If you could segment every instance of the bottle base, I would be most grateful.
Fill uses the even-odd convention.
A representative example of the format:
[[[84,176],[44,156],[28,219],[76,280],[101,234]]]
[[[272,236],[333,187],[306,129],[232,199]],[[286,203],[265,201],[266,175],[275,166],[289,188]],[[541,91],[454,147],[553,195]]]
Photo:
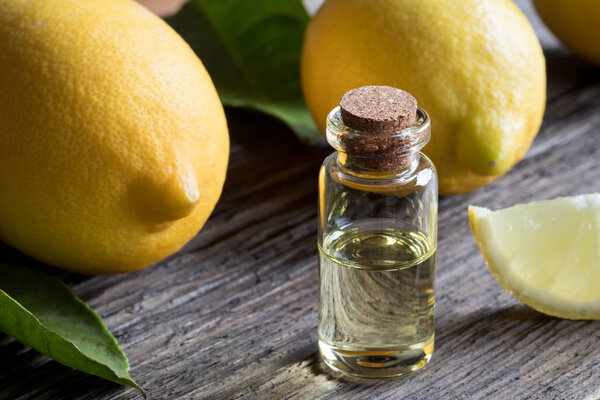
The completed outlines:
[[[405,375],[421,369],[428,363],[431,358],[434,346],[433,336],[430,340],[407,347],[400,347],[370,348],[358,346],[346,347],[339,347],[319,340],[319,350],[322,358],[327,366],[337,372],[359,378],[390,378]]]

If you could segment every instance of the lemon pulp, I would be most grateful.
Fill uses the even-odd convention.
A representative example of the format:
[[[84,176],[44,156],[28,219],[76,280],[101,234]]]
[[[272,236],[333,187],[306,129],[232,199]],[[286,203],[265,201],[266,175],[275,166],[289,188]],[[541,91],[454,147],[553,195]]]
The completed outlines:
[[[600,193],[595,193],[517,205],[503,210],[495,211],[480,207],[469,206],[469,216],[472,230],[477,243],[492,273],[503,288],[518,300],[545,314],[570,319],[600,319]]]

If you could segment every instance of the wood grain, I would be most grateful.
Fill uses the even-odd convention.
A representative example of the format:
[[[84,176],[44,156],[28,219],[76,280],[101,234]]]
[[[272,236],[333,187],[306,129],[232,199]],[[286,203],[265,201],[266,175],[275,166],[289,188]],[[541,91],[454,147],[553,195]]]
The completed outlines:
[[[600,321],[567,321],[544,316],[522,305],[501,290],[485,266],[470,233],[466,211],[468,203],[496,208],[533,200],[600,191],[600,70],[576,59],[548,36],[545,42],[549,81],[547,111],[542,129],[524,160],[502,178],[470,194],[444,197],[440,200],[439,243],[437,270],[436,348],[432,362],[422,372],[400,379],[369,381],[343,379],[330,374],[319,359],[316,342],[317,316],[317,267],[316,244],[317,172],[321,162],[330,151],[326,146],[309,147],[299,143],[281,123],[261,115],[235,109],[228,112],[232,141],[229,173],[222,199],[205,228],[178,254],[149,269],[128,275],[87,277],[62,273],[67,283],[102,316],[130,359],[134,379],[147,390],[151,399],[352,399],[357,398],[432,399],[600,399]],[[136,392],[67,368],[0,334],[0,400],[59,399],[140,399]],[[30,259],[5,246],[0,248],[0,258],[38,265]]]

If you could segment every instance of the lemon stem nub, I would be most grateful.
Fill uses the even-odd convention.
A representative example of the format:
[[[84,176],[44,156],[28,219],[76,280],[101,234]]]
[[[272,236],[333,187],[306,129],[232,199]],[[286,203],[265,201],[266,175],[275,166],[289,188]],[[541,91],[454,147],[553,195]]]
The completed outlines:
[[[161,223],[178,220],[187,216],[194,210],[199,202],[200,195],[195,173],[185,169],[174,168],[167,179],[159,183],[152,179],[144,179],[140,185],[136,185],[134,199],[140,215],[144,222],[153,223]]]

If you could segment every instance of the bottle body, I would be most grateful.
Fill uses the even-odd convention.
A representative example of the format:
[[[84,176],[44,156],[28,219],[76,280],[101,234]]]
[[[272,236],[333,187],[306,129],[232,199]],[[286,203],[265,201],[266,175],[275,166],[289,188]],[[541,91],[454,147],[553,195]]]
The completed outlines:
[[[345,153],[338,151],[329,156],[322,165],[319,180],[320,205],[319,210],[319,346],[323,359],[330,367],[348,374],[364,377],[387,377],[401,375],[421,368],[430,360],[434,343],[434,285],[437,232],[437,176],[432,162],[416,149],[404,156],[411,158],[406,169],[375,175],[347,168]]]

